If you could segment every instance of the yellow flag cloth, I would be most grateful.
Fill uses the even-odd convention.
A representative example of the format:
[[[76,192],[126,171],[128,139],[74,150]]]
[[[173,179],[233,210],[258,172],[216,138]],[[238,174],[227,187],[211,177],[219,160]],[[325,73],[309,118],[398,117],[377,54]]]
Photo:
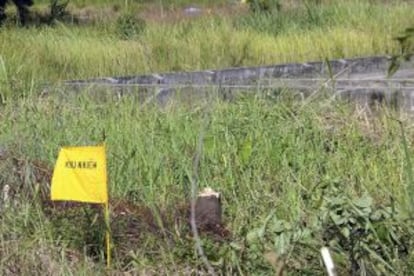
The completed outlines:
[[[76,201],[94,203],[107,203],[108,199],[107,185],[106,156],[105,146],[87,146],[83,147],[65,147],[61,149],[55,167],[51,187],[51,200]]]

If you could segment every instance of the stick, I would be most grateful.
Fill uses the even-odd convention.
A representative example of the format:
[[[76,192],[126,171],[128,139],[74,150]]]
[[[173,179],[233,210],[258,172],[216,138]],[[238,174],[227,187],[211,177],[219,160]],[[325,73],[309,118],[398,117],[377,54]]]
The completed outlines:
[[[331,256],[328,248],[326,247],[322,247],[321,250],[322,257],[328,274],[328,276],[336,276],[335,267],[334,268],[334,263]]]
[[[201,158],[204,139],[205,129],[208,122],[207,114],[201,127],[198,139],[196,154],[195,154],[193,162],[193,174],[191,178],[191,215],[190,222],[192,231],[195,241],[195,247],[198,253],[198,254],[208,271],[209,275],[216,275],[214,269],[210,263],[204,252],[201,242],[196,223],[195,212],[195,207],[197,198],[198,178],[199,163]]]

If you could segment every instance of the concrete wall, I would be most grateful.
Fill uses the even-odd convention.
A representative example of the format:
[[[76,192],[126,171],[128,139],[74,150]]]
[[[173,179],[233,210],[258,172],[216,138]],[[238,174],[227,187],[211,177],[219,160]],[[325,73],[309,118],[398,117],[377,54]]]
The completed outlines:
[[[391,106],[414,112],[414,98],[412,94],[414,90],[414,62],[408,62],[402,65],[401,69],[391,78],[387,78],[387,72],[390,62],[390,57],[369,57],[304,63],[283,64],[266,66],[233,68],[218,70],[209,70],[193,72],[178,72],[120,77],[112,77],[83,80],[65,81],[66,89],[78,91],[85,87],[92,86],[99,90],[113,91],[120,95],[127,93],[141,93],[145,102],[151,99],[165,103],[169,98],[178,96],[177,90],[185,91],[187,99],[191,94],[197,98],[206,96],[208,91],[215,90],[223,94],[224,98],[232,95],[241,91],[259,91],[265,89],[289,88],[297,91],[305,97],[310,94],[322,89],[326,90],[342,99],[355,101],[359,104],[370,106],[376,103],[385,103]]]

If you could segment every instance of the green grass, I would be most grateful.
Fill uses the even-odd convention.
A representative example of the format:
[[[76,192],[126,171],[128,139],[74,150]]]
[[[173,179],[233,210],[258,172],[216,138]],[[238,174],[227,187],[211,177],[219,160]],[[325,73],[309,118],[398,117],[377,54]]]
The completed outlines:
[[[173,216],[173,210],[187,201],[190,190],[188,179],[192,174],[192,162],[199,134],[207,116],[209,123],[206,127],[199,177],[199,187],[210,186],[222,193],[226,223],[234,236],[232,245],[225,242],[206,244],[210,260],[222,259],[227,265],[214,267],[222,272],[238,269],[247,273],[255,271],[270,272],[272,267],[264,262],[263,254],[270,249],[271,242],[277,235],[266,236],[258,243],[251,237],[272,211],[278,220],[302,228],[304,221],[315,235],[323,235],[323,225],[314,223],[325,209],[321,208],[340,194],[353,199],[370,195],[373,199],[373,210],[389,205],[394,201],[404,204],[404,150],[399,140],[399,125],[386,113],[376,118],[369,118],[342,104],[324,100],[304,105],[282,97],[277,104],[261,98],[241,99],[233,103],[212,102],[212,106],[194,110],[178,106],[161,110],[152,107],[140,108],[136,97],[126,97],[118,100],[107,98],[97,99],[87,95],[50,96],[43,98],[28,98],[2,108],[1,117],[6,119],[0,132],[1,144],[12,151],[13,155],[28,160],[41,160],[52,167],[60,146],[96,144],[102,142],[102,134],[106,133],[109,165],[110,192],[111,198],[120,198],[162,210],[169,210],[166,216]],[[185,263],[196,264],[191,253],[191,240],[173,235],[174,243],[180,245],[172,250],[166,241],[150,233],[142,233],[143,239],[138,248],[131,247],[140,263],[128,263],[137,272],[144,267],[157,269],[156,261],[159,257],[172,271],[182,269]],[[45,224],[36,221],[36,211],[30,211],[30,215],[22,214],[22,225],[7,226],[2,232],[3,239],[17,230],[25,232],[18,240],[24,244],[33,238],[40,238],[60,250],[62,241],[56,240],[53,221]],[[308,251],[306,247],[296,256],[285,257],[290,262],[310,257],[317,261],[308,263],[308,269],[322,273],[323,268],[318,266],[318,249]],[[61,237],[69,240],[79,238],[79,221],[74,229],[69,223]],[[287,239],[284,246],[290,251],[301,246]],[[288,270],[298,273],[307,269],[288,263]],[[317,246],[323,243],[321,237],[315,236],[310,245]],[[339,257],[347,259],[346,251],[338,251]],[[2,183],[11,183],[7,175],[2,177]],[[39,231],[46,228],[50,232],[39,235]],[[339,269],[347,270],[346,260]],[[158,239],[158,247],[154,249],[154,239]],[[33,250],[38,243],[27,245]],[[400,268],[394,263],[389,263],[396,269]],[[22,185],[33,185],[29,180]]]
[[[122,40],[114,22],[104,22],[88,27],[67,26],[59,24],[53,28],[47,27],[22,29],[4,28],[0,29],[0,82],[16,91],[21,85],[26,92],[27,85],[33,82],[53,82],[61,80],[107,76],[183,70],[195,70],[238,66],[319,60],[327,58],[342,58],[369,55],[379,55],[395,53],[399,47],[391,38],[410,25],[413,15],[408,3],[381,5],[352,1],[345,4],[337,3],[313,11],[320,20],[312,21],[304,10],[273,16],[259,15],[236,18],[209,18],[172,24],[148,24],[143,32],[131,40]]]
[[[280,91],[272,97],[260,90],[253,96],[240,96],[232,102],[223,102],[212,95],[208,102],[191,105],[173,105],[165,107],[143,106],[135,94],[122,97],[90,90],[79,93],[64,91],[57,85],[43,86],[70,79],[182,70],[191,70],[387,54],[397,52],[398,46],[391,38],[410,25],[414,10],[408,2],[376,3],[369,1],[330,2],[311,9],[285,7],[285,13],[269,15],[248,15],[232,18],[205,18],[168,24],[147,22],[145,30],[127,40],[120,39],[120,27],[114,18],[84,26],[63,25],[17,28],[8,25],[0,29],[0,186],[11,185],[12,201],[7,209],[0,198],[0,271],[5,274],[63,274],[88,275],[105,273],[102,220],[89,208],[52,211],[42,208],[41,198],[48,195],[48,177],[61,146],[99,144],[106,137],[110,197],[135,206],[131,216],[123,216],[113,204],[114,272],[131,271],[136,274],[152,272],[158,275],[187,272],[202,268],[182,212],[189,199],[194,158],[200,133],[204,130],[198,182],[199,188],[210,186],[222,193],[224,222],[232,236],[224,240],[202,235],[203,247],[214,268],[221,274],[268,275],[282,267],[290,275],[312,275],[325,273],[321,263],[319,250],[322,245],[330,245],[340,274],[349,274],[353,266],[352,257],[361,265],[361,273],[409,275],[413,268],[412,241],[414,227],[406,208],[408,184],[413,180],[406,176],[407,154],[413,154],[413,128],[404,122],[407,146],[401,142],[400,124],[394,118],[404,119],[404,115],[384,108],[372,116],[355,107],[320,96],[309,102],[294,100],[289,96],[292,91]],[[8,152],[5,159],[1,154],[3,148]]]

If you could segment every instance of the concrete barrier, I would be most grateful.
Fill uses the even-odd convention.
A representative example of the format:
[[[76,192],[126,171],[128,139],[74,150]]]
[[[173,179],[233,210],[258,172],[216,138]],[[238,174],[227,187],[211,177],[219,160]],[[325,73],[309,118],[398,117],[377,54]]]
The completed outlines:
[[[387,71],[390,64],[390,57],[378,56],[380,57],[369,57],[315,62],[284,64],[265,66],[233,68],[218,70],[210,70],[191,72],[174,72],[132,76],[99,78],[86,80],[65,81],[65,89],[80,91],[86,87],[93,87],[93,89],[111,91],[120,96],[127,93],[140,93],[143,102],[154,101],[163,105],[170,99],[177,98],[178,94],[184,94],[187,99],[192,97],[198,99],[208,96],[212,90],[217,91],[224,98],[232,98],[234,94],[247,91],[259,92],[265,90],[288,88],[299,92],[305,97],[320,90],[324,90],[339,98],[355,101],[359,104],[370,106],[376,103],[384,103],[393,107],[414,111],[414,100],[412,94],[414,90],[414,61],[404,63],[396,74],[389,78],[387,76]]]

